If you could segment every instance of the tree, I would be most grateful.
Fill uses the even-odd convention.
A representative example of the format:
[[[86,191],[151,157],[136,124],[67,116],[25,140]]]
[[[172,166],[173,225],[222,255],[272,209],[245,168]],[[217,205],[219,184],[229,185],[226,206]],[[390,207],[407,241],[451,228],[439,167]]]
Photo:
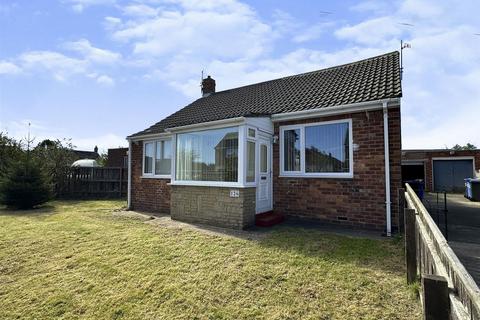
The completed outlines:
[[[105,167],[107,165],[108,155],[107,153],[103,152],[103,154],[102,152],[97,160],[97,162],[98,162],[100,166]]]
[[[454,150],[458,150],[456,151],[463,150],[476,150],[477,148],[476,146],[470,143],[465,144],[467,145],[462,146],[458,144],[457,144],[451,148]]]
[[[70,166],[76,159],[76,155],[72,152],[73,146],[70,140],[65,139],[61,140],[51,140],[47,139],[39,143],[32,151],[33,158],[37,160],[44,174],[48,177],[48,181],[54,192],[58,190],[59,185],[61,185],[69,171]]]
[[[25,156],[25,152],[22,148],[22,143],[14,139],[7,136],[7,133],[0,132],[0,177],[7,172],[8,169],[11,164],[21,160]]]
[[[6,173],[0,178],[0,203],[16,209],[31,209],[50,200],[51,198],[51,188],[45,175],[43,174],[39,165],[29,157],[26,157],[22,160],[11,164]]]

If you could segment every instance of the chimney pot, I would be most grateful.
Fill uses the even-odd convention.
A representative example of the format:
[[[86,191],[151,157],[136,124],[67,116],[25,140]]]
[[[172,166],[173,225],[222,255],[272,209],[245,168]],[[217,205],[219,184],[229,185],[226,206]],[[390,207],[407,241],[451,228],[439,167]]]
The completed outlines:
[[[203,79],[201,89],[202,87],[202,96],[204,97],[208,96],[213,93],[215,93],[215,88],[216,84],[214,79],[209,75],[208,74],[207,78]]]

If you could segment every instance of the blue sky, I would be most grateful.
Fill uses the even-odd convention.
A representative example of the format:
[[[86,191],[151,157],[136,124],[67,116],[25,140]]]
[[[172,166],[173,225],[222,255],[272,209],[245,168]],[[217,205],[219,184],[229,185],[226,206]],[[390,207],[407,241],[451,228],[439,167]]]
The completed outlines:
[[[402,111],[403,148],[438,148],[471,142],[480,147],[480,43],[479,2],[474,0],[456,1],[419,0],[383,1],[319,1],[149,0],[85,0],[11,1],[1,0],[0,5],[0,130],[18,138],[26,137],[28,122],[37,141],[46,138],[70,138],[79,149],[92,149],[95,144],[102,149],[126,145],[125,136],[147,127],[199,97],[201,69],[215,78],[219,90],[327,67],[397,50],[401,38],[411,43],[412,48],[405,51]]]

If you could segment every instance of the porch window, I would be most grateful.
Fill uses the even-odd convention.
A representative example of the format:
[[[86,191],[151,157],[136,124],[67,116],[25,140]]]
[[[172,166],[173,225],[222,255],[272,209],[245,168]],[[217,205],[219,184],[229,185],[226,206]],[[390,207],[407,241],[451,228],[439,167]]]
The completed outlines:
[[[256,157],[255,153],[255,149],[256,145],[255,141],[249,141],[248,139],[247,144],[247,164],[246,181],[249,182],[255,182],[255,170],[256,164],[255,157]]]
[[[176,173],[176,180],[181,181],[205,181],[234,182],[238,182],[238,127],[225,128],[177,134]]]
[[[340,177],[349,178],[353,177],[353,166],[351,120],[346,120],[334,121],[281,127],[281,159],[283,159],[281,166],[281,175],[288,176],[334,177]]]
[[[169,177],[171,173],[171,161],[172,149],[171,139],[162,139],[164,140],[148,141],[144,142],[144,151],[143,174],[146,177]]]

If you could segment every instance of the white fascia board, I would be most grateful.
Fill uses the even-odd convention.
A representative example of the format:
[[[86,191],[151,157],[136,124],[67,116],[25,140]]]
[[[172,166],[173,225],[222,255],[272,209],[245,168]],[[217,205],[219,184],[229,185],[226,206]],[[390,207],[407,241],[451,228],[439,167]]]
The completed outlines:
[[[365,102],[342,105],[337,106],[313,109],[309,110],[305,110],[294,112],[275,114],[271,116],[273,122],[293,120],[311,118],[334,115],[356,112],[375,110],[381,110],[385,102],[387,103],[388,107],[400,106],[400,98],[390,98],[388,99],[378,100]]]
[[[168,138],[172,136],[172,134],[168,132],[164,132],[162,133],[158,133],[141,135],[137,136],[129,137],[125,138],[128,140],[126,141],[132,141],[149,140],[153,140],[156,138],[161,138],[163,139]]]
[[[245,117],[237,117],[235,118],[223,119],[219,120],[200,123],[190,125],[168,128],[164,130],[170,133],[176,133],[194,131],[199,131],[211,129],[227,127],[232,126],[236,126],[245,123]]]

